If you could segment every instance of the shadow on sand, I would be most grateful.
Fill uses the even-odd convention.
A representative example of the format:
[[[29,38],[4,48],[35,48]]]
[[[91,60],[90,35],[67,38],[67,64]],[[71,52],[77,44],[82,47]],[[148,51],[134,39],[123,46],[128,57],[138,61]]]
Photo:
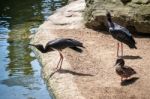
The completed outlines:
[[[138,77],[132,77],[132,78],[122,81],[121,84],[122,86],[126,86],[132,84],[140,78]]]
[[[142,59],[142,57],[138,56],[126,55],[121,57],[124,59]]]
[[[61,70],[57,70],[51,73],[49,77],[47,78],[47,82],[56,72],[61,73],[67,73],[78,76],[95,76],[91,74],[81,73],[75,71],[64,69],[59,69]]]
[[[63,69],[57,71],[60,73],[68,73],[73,75],[82,76],[95,76],[91,74],[81,73],[75,71]]]

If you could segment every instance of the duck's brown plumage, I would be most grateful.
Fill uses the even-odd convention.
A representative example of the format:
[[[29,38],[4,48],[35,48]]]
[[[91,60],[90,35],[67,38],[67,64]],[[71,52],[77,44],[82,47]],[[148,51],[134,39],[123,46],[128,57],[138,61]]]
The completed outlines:
[[[132,68],[128,66],[124,66],[124,62],[125,63],[123,59],[117,59],[116,64],[116,73],[120,76],[122,77],[120,78],[127,78],[137,73],[136,72],[133,68]]]
[[[136,71],[130,67],[126,66],[122,67],[121,66],[117,66],[116,69],[116,73],[122,77],[125,78],[127,78],[133,75],[134,74],[136,74]]]

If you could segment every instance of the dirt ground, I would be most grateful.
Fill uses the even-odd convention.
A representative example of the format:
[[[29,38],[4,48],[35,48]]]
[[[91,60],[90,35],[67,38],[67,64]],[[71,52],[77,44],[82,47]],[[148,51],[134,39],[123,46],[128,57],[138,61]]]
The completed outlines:
[[[61,29],[53,30],[51,35],[39,36],[39,38],[36,37],[36,39],[40,39],[40,42],[47,42],[49,38],[53,39],[58,38],[73,38],[82,42],[86,48],[80,53],[74,51],[68,48],[62,51],[65,58],[62,66],[63,70],[53,73],[53,71],[59,59],[59,54],[56,52],[51,52],[47,54],[42,54],[43,70],[46,76],[43,78],[48,78],[48,76],[52,75],[49,80],[49,84],[52,89],[54,89],[54,93],[59,97],[57,99],[72,99],[73,96],[75,99],[150,99],[150,83],[149,85],[150,77],[149,61],[150,59],[149,53],[150,49],[150,38],[140,37],[136,37],[135,39],[137,43],[137,49],[130,49],[128,46],[124,45],[124,54],[125,64],[132,67],[138,73],[129,79],[131,80],[121,83],[120,77],[115,73],[115,69],[114,65],[116,60],[116,49],[117,41],[113,39],[111,35],[100,32],[98,32],[88,29],[84,28],[82,29],[68,29],[70,30]],[[45,38],[44,40],[40,38]],[[39,41],[37,40],[36,44]],[[77,95],[77,98],[74,97]],[[66,93],[64,94],[64,90]],[[70,98],[70,94],[72,97]],[[81,96],[85,98],[81,98]],[[42,35],[43,33],[39,34]]]
[[[150,38],[142,37],[139,36],[135,37],[137,44],[137,49],[130,49],[128,46],[124,45],[124,54],[125,64],[132,67],[138,73],[129,80],[125,82],[121,83],[120,77],[115,73],[115,69],[114,65],[116,60],[116,49],[117,41],[112,38],[112,36],[105,32],[97,32],[93,30],[88,29],[83,26],[82,17],[81,13],[85,6],[84,0],[78,0],[64,7],[57,11],[54,15],[50,16],[48,21],[44,22],[39,29],[38,34],[37,32],[32,40],[32,43],[40,43],[45,45],[48,41],[57,38],[73,38],[77,40],[81,41],[86,48],[80,53],[74,51],[68,48],[63,51],[64,59],[61,71],[53,73],[53,71],[59,59],[59,54],[56,52],[52,52],[43,54],[36,50],[36,55],[40,57],[41,64],[43,65],[42,71],[45,79],[48,79],[48,84],[50,90],[54,92],[56,99],[150,99],[150,83],[149,85],[150,77],[150,52],[149,54],[150,48]],[[50,76],[52,77],[49,79],[47,78]],[[55,23],[53,22],[55,19]]]
[[[109,35],[87,29],[83,29],[79,30],[58,30],[54,32],[58,37],[62,37],[66,38],[67,37],[76,39],[82,42],[86,48],[84,50],[83,48],[83,53],[78,53],[69,49],[64,50],[63,53],[73,68],[72,70],[65,68],[62,69],[68,70],[75,73],[71,73],[69,74],[74,75],[77,86],[81,92],[81,94],[85,97],[87,97],[84,99],[149,99],[150,97],[150,83],[149,85],[150,77],[150,70],[149,66],[150,58],[149,54],[150,48],[150,38],[145,38],[139,37],[135,38],[135,39],[137,43],[137,48],[139,49],[131,49],[127,47],[129,46],[124,45],[124,54],[125,64],[134,68],[137,73],[137,74],[132,77],[131,80],[121,83],[120,77],[115,73],[115,69],[114,65],[117,57],[116,56],[116,49],[117,41],[113,39],[111,35]]]

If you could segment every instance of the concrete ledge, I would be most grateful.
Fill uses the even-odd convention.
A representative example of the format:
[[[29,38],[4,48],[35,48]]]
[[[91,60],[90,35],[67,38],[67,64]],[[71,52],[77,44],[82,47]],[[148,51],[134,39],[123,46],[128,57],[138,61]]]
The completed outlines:
[[[56,72],[57,73],[53,73],[59,59],[59,53],[57,52],[52,52],[44,54],[40,53],[39,51],[33,48],[34,51],[39,60],[43,67],[42,68],[42,73],[45,80],[49,82],[47,82],[48,87],[54,94],[56,99],[85,99],[81,94],[77,87],[75,82],[74,81],[74,76],[69,74],[63,74]],[[79,0],[77,1],[71,2],[70,4],[57,10],[56,13],[50,16],[47,21],[46,21],[39,27],[38,31],[32,38],[31,44],[32,43],[37,44],[41,44],[45,45],[49,40],[53,40],[54,39],[59,37],[53,33],[53,30],[62,29],[68,29],[77,28],[81,27],[82,23],[81,25],[82,16],[81,18],[82,12],[83,10],[85,6],[84,6],[85,4],[83,0]],[[63,68],[71,69],[72,68],[66,58],[64,58],[63,64]],[[48,77],[52,76],[51,77],[51,78]]]

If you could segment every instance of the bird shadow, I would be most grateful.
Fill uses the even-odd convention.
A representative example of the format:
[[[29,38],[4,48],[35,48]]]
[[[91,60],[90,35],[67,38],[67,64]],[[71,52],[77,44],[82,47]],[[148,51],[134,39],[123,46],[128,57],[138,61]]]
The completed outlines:
[[[82,76],[93,76],[95,75],[85,73],[81,73],[74,71],[65,69],[61,69],[56,72],[63,73],[68,73],[73,75]]]
[[[145,33],[137,32],[137,35],[134,36],[137,38],[150,38],[150,34],[149,33]]]
[[[55,71],[51,73],[47,79],[47,82],[55,73],[59,70],[55,70]]]
[[[121,57],[124,59],[142,59],[142,57],[138,56],[126,55]]]
[[[122,81],[121,84],[122,86],[126,86],[132,84],[140,78],[138,77],[132,77],[132,78]]]
[[[65,69],[59,69],[61,70],[56,70],[50,74],[51,75],[47,78],[47,82],[56,72],[61,73],[69,73],[73,75],[82,76],[95,76],[91,74],[81,73],[77,72]]]

